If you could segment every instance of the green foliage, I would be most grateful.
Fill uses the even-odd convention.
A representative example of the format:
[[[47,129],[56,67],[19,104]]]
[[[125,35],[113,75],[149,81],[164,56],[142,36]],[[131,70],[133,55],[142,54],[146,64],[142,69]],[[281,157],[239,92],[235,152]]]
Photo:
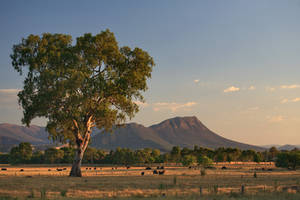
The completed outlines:
[[[70,35],[45,33],[41,36],[35,35],[31,35],[26,38],[19,44],[13,46],[13,53],[11,54],[12,64],[15,70],[21,74],[26,71],[27,73],[24,83],[24,88],[18,95],[20,104],[24,110],[24,115],[22,122],[28,125],[36,117],[45,117],[49,120],[47,125],[47,129],[54,140],[59,139],[63,141],[70,140],[75,142],[74,133],[75,129],[83,135],[87,132],[86,122],[91,117],[94,125],[101,129],[110,129],[113,124],[123,122],[126,116],[131,117],[138,111],[138,107],[134,100],[144,100],[141,92],[147,89],[146,79],[151,77],[151,72],[154,65],[153,59],[146,52],[139,48],[136,48],[132,50],[128,47],[119,47],[117,42],[113,33],[107,30],[94,36],[89,33],[77,38],[74,44]],[[77,121],[79,127],[75,127],[73,120]]]
[[[43,163],[44,163],[44,153],[40,151],[37,151],[33,153],[30,163],[38,164]]]
[[[61,163],[64,157],[64,151],[59,149],[51,148],[50,148],[46,150],[44,156],[45,158],[45,162],[48,163],[52,164],[55,163]]]
[[[197,157],[193,155],[185,155],[182,160],[182,165],[185,166],[189,166],[194,164],[197,163]]]
[[[262,152],[264,153],[246,150],[242,151],[238,149],[226,148],[220,148],[215,150],[215,151],[201,147],[194,148],[193,150],[185,148],[181,149],[178,147],[174,147],[171,152],[161,153],[159,149],[153,149],[149,148],[134,150],[126,148],[118,148],[109,152],[109,153],[102,150],[88,147],[83,158],[83,163],[100,164],[116,164],[125,165],[140,164],[163,163],[174,163],[177,159],[185,166],[193,165],[197,162],[202,168],[213,167],[213,160],[208,156],[210,156],[216,160],[216,155],[219,153],[224,154],[228,162],[228,157],[230,157],[236,161],[250,161],[259,162],[262,160],[267,160],[269,155],[268,151]],[[45,152],[41,151],[36,151],[32,153],[31,146],[29,143],[25,143],[11,149],[10,154],[0,154],[0,161],[13,164],[24,163],[32,163],[36,164],[47,163],[72,163],[76,149],[69,147],[64,147],[60,149],[49,148]],[[295,169],[300,165],[300,150],[294,149],[295,150],[279,152],[276,155],[276,166],[281,167]]]
[[[171,155],[171,160],[177,163],[179,163],[181,160],[181,148],[178,146],[174,146],[171,151],[170,153]]]
[[[8,164],[9,162],[9,154],[5,153],[4,155],[4,153],[0,153],[0,164]]]
[[[74,158],[75,153],[75,149],[73,148],[68,147],[64,147],[60,149],[64,152],[63,160],[62,158],[62,163],[72,163]]]
[[[198,158],[198,164],[202,166],[204,168],[205,168],[209,167],[213,165],[213,163],[212,159],[211,159],[204,155],[200,155]]]
[[[290,151],[292,152],[283,152],[278,154],[277,156],[276,163],[275,163],[277,167],[279,167],[295,169],[300,166],[300,152],[294,151]]]
[[[27,163],[31,160],[32,154],[32,148],[31,144],[26,142],[21,142],[17,147],[13,147],[10,152],[10,159],[9,159],[11,164]]]
[[[45,33],[41,36],[37,35],[30,35],[18,44],[13,46],[13,51],[11,55],[12,65],[16,71],[20,73],[27,72],[24,82],[23,90],[18,93],[19,103],[23,109],[23,115],[22,122],[28,126],[35,117],[44,117],[48,119],[46,128],[52,139],[78,145],[70,176],[81,176],[80,167],[84,153],[90,141],[92,128],[97,127],[101,130],[110,131],[115,124],[122,124],[127,118],[132,118],[138,110],[137,101],[143,101],[142,93],[147,89],[147,79],[151,77],[152,68],[154,64],[152,57],[145,51],[139,48],[119,47],[113,33],[107,30],[95,35],[87,33],[80,37],[79,36],[73,44],[71,35]],[[64,153],[51,151],[52,157],[45,153],[46,162],[57,162],[63,158],[53,159],[54,153],[58,156]]]
[[[103,160],[105,156],[105,152],[104,151],[89,147],[88,147],[86,151],[83,159],[83,163],[96,163],[100,160]],[[69,155],[68,157],[70,157]]]
[[[253,150],[243,150],[241,154],[239,160],[249,162],[247,161],[251,161],[260,162],[261,160],[261,155],[257,152]]]

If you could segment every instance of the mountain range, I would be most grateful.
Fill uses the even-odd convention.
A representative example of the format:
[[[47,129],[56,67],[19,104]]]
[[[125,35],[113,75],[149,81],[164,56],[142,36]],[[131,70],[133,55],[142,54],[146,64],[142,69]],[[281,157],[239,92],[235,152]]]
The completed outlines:
[[[119,128],[115,128],[112,133],[100,133],[100,129],[95,129],[92,137],[91,146],[94,147],[108,150],[117,148],[118,147],[136,149],[146,148],[146,147],[159,149],[164,152],[169,150],[174,146],[193,148],[196,145],[209,148],[228,147],[243,149],[251,149],[261,151],[266,148],[242,143],[227,139],[213,132],[200,122],[195,116],[192,117],[177,117],[169,119],[157,124],[148,127],[135,123],[129,123],[124,125]],[[34,145],[47,146],[51,143],[48,138],[48,134],[44,127],[34,126],[27,127],[10,124],[4,123],[6,124],[0,124],[0,151],[9,151],[10,148],[22,142],[29,142]]]

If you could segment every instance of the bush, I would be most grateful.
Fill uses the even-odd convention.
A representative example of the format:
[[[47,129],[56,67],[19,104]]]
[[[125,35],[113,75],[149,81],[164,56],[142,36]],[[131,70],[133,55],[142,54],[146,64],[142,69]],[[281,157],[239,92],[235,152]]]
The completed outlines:
[[[279,167],[295,169],[300,166],[300,152],[282,152],[277,155],[276,163],[275,163],[277,167]]]
[[[197,158],[195,156],[191,155],[185,155],[182,160],[183,167],[184,166],[189,166],[195,164],[197,162]]]
[[[201,155],[201,156],[198,157],[198,164],[205,168],[210,167],[214,164],[213,163],[212,159],[211,159],[206,156]]]

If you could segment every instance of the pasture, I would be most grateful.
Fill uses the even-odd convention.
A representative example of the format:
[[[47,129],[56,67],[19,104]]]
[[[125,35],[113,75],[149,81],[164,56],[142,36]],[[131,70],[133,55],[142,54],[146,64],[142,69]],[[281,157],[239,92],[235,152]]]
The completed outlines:
[[[41,165],[37,166],[32,165],[14,166],[2,165],[0,172],[0,199],[107,199],[111,198],[118,199],[224,199],[300,199],[300,171],[292,171],[276,168],[273,163],[219,163],[214,165],[215,167],[204,171],[196,167],[190,167],[167,166],[156,171],[165,171],[164,175],[153,174],[153,170],[156,170],[157,165],[151,166],[152,170],[146,170],[146,166],[132,166],[129,168],[122,166],[82,166],[83,178],[68,177],[70,166],[46,166]],[[141,175],[143,171],[145,175]]]

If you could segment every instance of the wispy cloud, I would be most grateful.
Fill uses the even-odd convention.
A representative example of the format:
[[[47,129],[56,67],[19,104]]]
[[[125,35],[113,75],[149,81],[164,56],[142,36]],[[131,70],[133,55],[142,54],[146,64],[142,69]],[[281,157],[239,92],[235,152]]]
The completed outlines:
[[[253,107],[246,108],[246,109],[241,111],[240,113],[243,114],[251,114],[255,113],[261,109],[257,106]]]
[[[300,100],[300,98],[298,97],[293,99],[288,99],[286,98],[281,100],[282,105],[283,104],[288,103],[292,103],[299,102]]]
[[[280,88],[283,89],[293,89],[300,88],[300,85],[296,84],[292,84],[294,85],[281,85]]]
[[[285,120],[285,117],[281,116],[282,115],[278,115],[276,116],[268,116],[266,117],[268,122],[275,123],[281,122],[281,121]]]
[[[16,107],[18,106],[17,99],[18,99],[17,94],[20,90],[18,89],[0,89],[0,107],[5,108],[11,108]]]
[[[255,90],[257,88],[255,86],[251,86],[247,89],[250,90]]]
[[[171,102],[157,102],[159,103],[154,103],[153,108],[154,111],[167,110],[172,110],[170,111],[175,112],[180,109],[186,109],[196,105],[198,103],[194,102],[179,103]]]
[[[19,92],[21,90],[17,89],[0,89],[0,94],[15,94]]]
[[[230,86],[232,87],[229,87],[223,90],[224,93],[235,92],[239,91],[241,89],[239,88],[234,86]]]
[[[150,105],[148,103],[139,101],[135,101],[133,102],[139,106],[143,107],[147,107]]]
[[[265,89],[266,91],[270,92],[274,92],[276,89],[277,88],[267,86]]]

